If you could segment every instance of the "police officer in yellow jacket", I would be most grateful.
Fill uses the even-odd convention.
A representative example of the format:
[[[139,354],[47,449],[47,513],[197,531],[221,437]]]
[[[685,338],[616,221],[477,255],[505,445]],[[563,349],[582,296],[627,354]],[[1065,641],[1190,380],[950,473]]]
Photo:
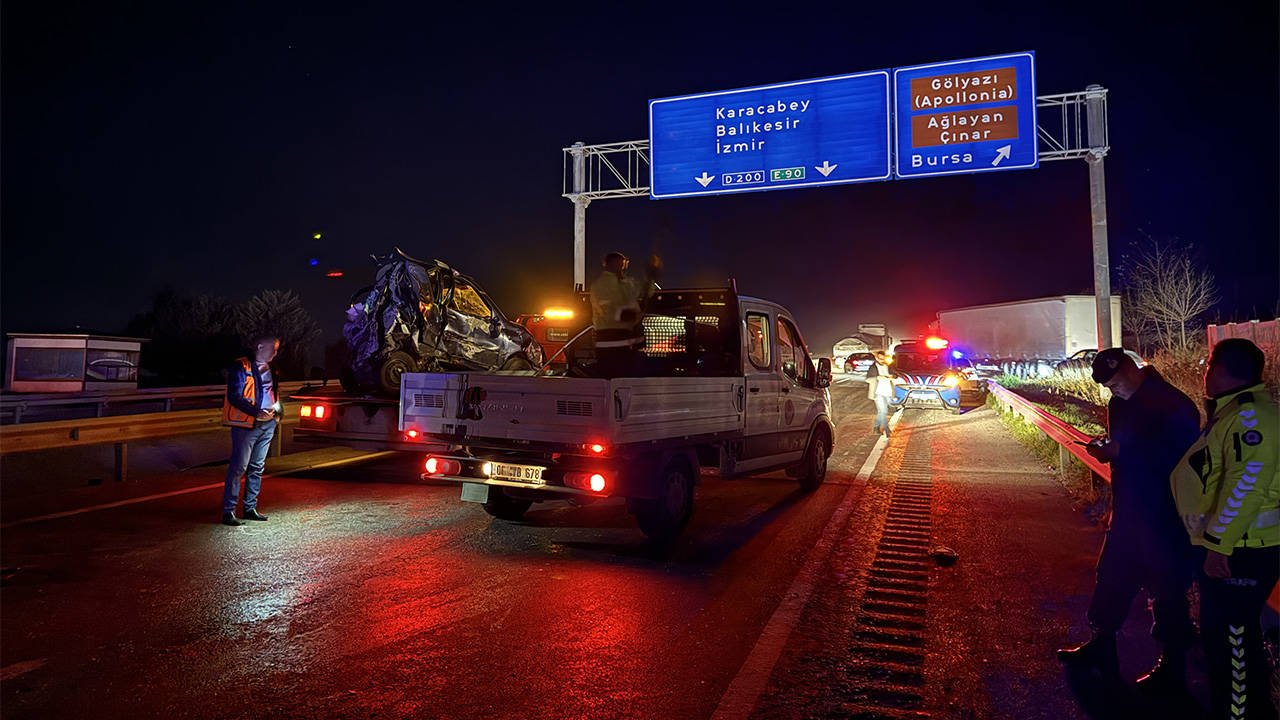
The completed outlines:
[[[1199,440],[1189,449],[1170,477],[1175,499],[1192,543],[1203,548],[1204,560],[1200,575],[1201,629],[1209,671],[1214,718],[1276,718],[1269,690],[1269,668],[1262,644],[1260,614],[1267,597],[1280,575],[1280,422],[1276,405],[1262,381],[1265,355],[1249,340],[1234,338],[1221,341],[1213,349],[1204,379],[1209,418]]]
[[[603,271],[590,287],[593,323],[595,331],[596,373],[603,377],[615,377],[637,374],[640,348],[643,344],[643,305],[656,289],[655,281],[661,268],[661,261],[656,255],[652,257],[646,272],[646,279],[642,284],[625,275],[630,261],[624,254],[615,251],[605,255]]]

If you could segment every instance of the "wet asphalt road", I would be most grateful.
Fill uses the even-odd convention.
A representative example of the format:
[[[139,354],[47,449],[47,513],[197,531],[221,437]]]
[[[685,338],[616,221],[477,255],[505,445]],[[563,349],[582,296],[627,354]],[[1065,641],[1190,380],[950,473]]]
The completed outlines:
[[[479,507],[458,501],[458,487],[419,482],[416,458],[404,455],[266,479],[261,504],[272,520],[231,529],[216,524],[219,491],[206,490],[4,529],[0,637],[0,713],[6,718],[529,718],[1082,717],[1052,657],[1052,647],[1080,634],[1100,530],[1087,525],[1046,472],[983,409],[960,416],[908,410],[870,477],[857,475],[876,444],[864,384],[840,382],[833,389],[839,431],[826,485],[808,495],[782,475],[727,481],[704,473],[691,525],[672,552],[656,556],[619,501],[577,509],[558,502],[533,507],[522,524],[491,520]],[[959,549],[961,562],[950,570],[927,563],[927,551],[941,541]],[[1009,562],[1007,549],[1035,537],[1017,552],[1040,553],[1037,562]],[[1152,657],[1148,648],[1125,659],[1131,675]],[[989,523],[992,512],[1015,520]]]

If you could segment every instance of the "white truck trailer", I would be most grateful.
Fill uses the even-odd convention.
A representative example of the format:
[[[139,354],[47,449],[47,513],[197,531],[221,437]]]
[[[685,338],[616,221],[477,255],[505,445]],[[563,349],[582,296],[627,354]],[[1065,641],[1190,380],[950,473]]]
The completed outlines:
[[[535,371],[497,372],[406,373],[402,378],[399,431],[428,448],[423,477],[459,483],[463,500],[480,503],[489,514],[502,519],[519,519],[535,501],[560,500],[583,504],[623,496],[643,532],[658,543],[670,540],[684,528],[690,513],[700,467],[717,468],[725,478],[784,469],[806,489],[814,489],[823,481],[834,438],[829,391],[831,367],[824,358],[815,367],[792,314],[773,302],[738,295],[733,288],[658,291],[649,302],[644,320],[646,343],[637,377],[592,378],[590,361],[574,353],[564,374],[552,377]]]
[[[1005,358],[1059,360],[1067,358],[1080,350],[1098,348],[1095,297],[1087,295],[1068,295],[945,310],[937,314],[940,334],[950,342],[952,347],[973,358]],[[1112,336],[1118,340],[1121,336],[1121,312],[1120,299],[1113,296],[1111,312]]]

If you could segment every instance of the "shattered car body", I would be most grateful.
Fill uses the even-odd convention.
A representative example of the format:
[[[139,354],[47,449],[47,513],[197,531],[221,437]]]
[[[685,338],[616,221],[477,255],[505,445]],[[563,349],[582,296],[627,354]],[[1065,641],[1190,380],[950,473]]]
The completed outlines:
[[[370,388],[389,393],[398,392],[400,375],[404,372],[451,370],[531,370],[543,364],[543,350],[526,328],[508,320],[485,291],[474,280],[438,260],[425,261],[412,258],[397,248],[392,255],[374,258],[379,266],[374,285],[357,292],[348,306],[344,334],[350,353],[351,368],[344,380],[353,390]]]

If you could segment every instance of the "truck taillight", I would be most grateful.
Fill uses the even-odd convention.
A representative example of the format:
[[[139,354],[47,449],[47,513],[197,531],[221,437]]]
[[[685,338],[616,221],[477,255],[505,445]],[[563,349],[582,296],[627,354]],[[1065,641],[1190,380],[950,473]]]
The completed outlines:
[[[327,410],[326,406],[322,405],[316,405],[314,408],[314,417],[317,419],[324,419],[326,415]]]
[[[583,449],[587,450],[594,454],[599,455],[604,454],[607,449],[605,445],[597,443],[583,445]]]
[[[405,434],[408,439],[413,440],[418,438],[420,433],[416,429],[412,429],[407,430]]]
[[[457,475],[461,473],[461,464],[457,461],[442,458],[428,457],[424,465],[425,472],[430,475]]]
[[[300,417],[304,418],[308,418],[312,417],[313,411],[312,406],[308,405],[302,405],[300,409]]]
[[[603,493],[609,485],[608,480],[603,474],[599,473],[572,472],[564,474],[564,482],[566,486],[595,493]]]

